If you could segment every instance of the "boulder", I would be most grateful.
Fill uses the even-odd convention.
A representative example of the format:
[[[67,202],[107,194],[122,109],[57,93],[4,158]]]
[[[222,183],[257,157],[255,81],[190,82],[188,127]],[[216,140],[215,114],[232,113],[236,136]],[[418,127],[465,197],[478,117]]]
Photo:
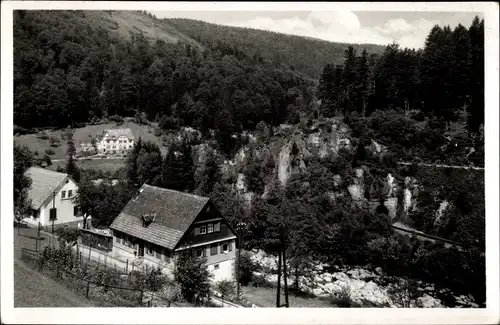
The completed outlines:
[[[312,290],[312,293],[316,296],[320,296],[324,294],[324,291],[322,289],[316,288]]]
[[[424,296],[418,298],[417,300],[418,304],[425,308],[439,308],[443,307],[440,300],[433,297],[427,294],[422,295]]]
[[[326,283],[324,286],[324,290],[331,293],[336,293],[341,291],[342,289],[338,284],[332,283]]]
[[[375,273],[379,275],[383,275],[383,271],[381,267],[376,267],[375,269]]]

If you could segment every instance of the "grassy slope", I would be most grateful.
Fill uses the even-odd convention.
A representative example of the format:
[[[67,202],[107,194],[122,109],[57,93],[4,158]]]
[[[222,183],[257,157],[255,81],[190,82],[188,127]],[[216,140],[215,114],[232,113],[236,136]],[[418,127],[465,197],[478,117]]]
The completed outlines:
[[[132,122],[126,122],[119,126],[114,123],[110,123],[97,125],[89,125],[83,128],[74,129],[74,139],[77,152],[80,148],[80,142],[89,142],[91,138],[96,136],[107,129],[124,128],[130,128],[137,140],[140,136],[143,140],[156,142],[161,147],[161,140],[153,134],[154,126],[139,125]],[[40,157],[43,156],[46,149],[51,149],[56,153],[50,157],[53,159],[66,159],[67,144],[62,139],[63,130],[59,130],[57,131],[46,131],[49,136],[55,136],[61,140],[61,145],[58,147],[50,147],[48,139],[46,140],[37,138],[35,134],[30,134],[18,136],[13,139],[21,145],[25,145],[33,151],[38,151]]]
[[[261,307],[276,307],[276,288],[265,288],[249,286],[243,286],[242,288],[243,296],[251,302]],[[312,308],[319,307],[330,308],[333,306],[326,300],[322,300],[316,297],[313,298],[299,297],[289,293],[289,303],[291,308],[301,307],[304,308]],[[285,304],[285,297],[282,291],[280,300],[281,304]]]
[[[16,228],[14,231],[14,307],[26,307],[30,308],[41,307],[96,307],[99,306],[72,291],[61,284],[32,269],[20,260],[22,248],[35,249],[35,239],[26,236],[36,237],[36,230],[31,228],[22,228],[19,236]]]
[[[135,11],[90,11],[84,11],[85,16],[90,19],[92,23],[108,29],[110,34],[122,38],[130,38],[131,34],[142,32],[145,37],[152,41],[160,39],[168,43],[175,43],[179,41],[201,47],[197,42],[183,34],[163,21],[158,19],[154,19],[142,13]]]

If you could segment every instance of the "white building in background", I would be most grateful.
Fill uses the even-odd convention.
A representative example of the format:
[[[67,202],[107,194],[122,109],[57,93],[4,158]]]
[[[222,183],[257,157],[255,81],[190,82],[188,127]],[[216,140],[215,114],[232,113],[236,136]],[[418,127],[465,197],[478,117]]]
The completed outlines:
[[[30,224],[36,226],[40,223],[41,226],[47,226],[52,225],[52,218],[54,218],[54,225],[59,225],[63,224],[67,225],[83,227],[83,217],[74,201],[78,188],[77,184],[68,174],[51,171],[43,168],[31,167],[24,174],[31,179],[31,186],[28,192],[28,197],[31,201],[32,208],[32,212],[30,217],[23,220]]]
[[[135,141],[132,131],[128,128],[123,129],[115,129],[105,130],[101,138],[97,142],[97,150],[99,154],[110,155],[125,155],[133,148]]]

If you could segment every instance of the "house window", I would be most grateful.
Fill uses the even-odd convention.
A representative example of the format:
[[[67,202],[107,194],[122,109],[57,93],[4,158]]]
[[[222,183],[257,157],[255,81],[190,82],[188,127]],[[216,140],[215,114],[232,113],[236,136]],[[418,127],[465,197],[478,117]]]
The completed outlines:
[[[74,211],[73,212],[74,216],[78,216],[79,214],[79,207],[78,206],[74,206]]]
[[[69,190],[68,193],[68,198],[71,198],[72,196],[72,190]]]
[[[61,197],[63,200],[66,196],[66,191],[62,191],[61,196]]]
[[[216,255],[217,255],[217,244],[212,244],[211,247],[211,256]]]
[[[214,266],[214,270],[218,270],[219,268],[219,264],[215,264]]]
[[[229,245],[228,243],[224,243],[224,245],[223,243],[221,247],[222,249],[222,253],[228,253],[229,249]]]
[[[207,229],[207,233],[212,233],[214,230],[214,225],[212,224],[208,224]]]
[[[199,249],[197,251],[197,257],[202,258],[200,257],[205,257],[206,253],[205,254],[205,249],[203,248]]]
[[[147,248],[147,254],[150,255],[154,255],[154,250],[152,245],[148,245]]]
[[[124,235],[123,238],[124,238],[123,241],[124,245],[129,246],[127,247],[132,247],[133,249],[134,245],[132,242],[132,238],[126,235]]]
[[[200,234],[206,234],[207,232],[206,226],[201,226],[200,229]]]
[[[117,232],[115,235],[116,241],[117,243],[121,244],[121,242],[122,242],[120,233]]]

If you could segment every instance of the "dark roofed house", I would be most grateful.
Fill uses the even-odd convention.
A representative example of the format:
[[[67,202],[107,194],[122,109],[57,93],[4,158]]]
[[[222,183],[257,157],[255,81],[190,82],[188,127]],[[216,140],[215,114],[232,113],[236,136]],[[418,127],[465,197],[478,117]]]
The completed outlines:
[[[132,198],[110,226],[113,232],[114,241],[113,248],[113,255],[132,260],[138,260],[152,266],[161,265],[168,274],[172,272],[176,253],[188,248],[194,249],[199,257],[205,257],[210,271],[214,274],[214,281],[225,279],[233,279],[234,275],[236,243],[236,234],[209,198],[194,195],[144,184],[139,190],[138,195]]]

